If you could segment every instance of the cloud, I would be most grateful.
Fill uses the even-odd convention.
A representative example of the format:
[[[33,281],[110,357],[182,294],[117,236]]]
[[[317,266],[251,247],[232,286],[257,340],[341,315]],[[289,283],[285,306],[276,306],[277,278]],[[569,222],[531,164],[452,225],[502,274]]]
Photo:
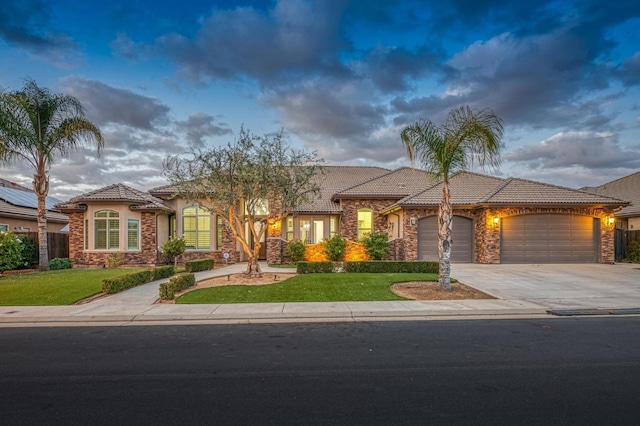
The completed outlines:
[[[292,0],[280,0],[267,12],[247,7],[238,7],[232,10],[216,10],[202,21],[201,27],[193,39],[177,33],[172,33],[156,39],[155,49],[168,57],[178,65],[180,75],[192,81],[201,82],[206,80],[237,79],[247,76],[261,82],[270,82],[285,79],[295,75],[307,75],[321,69],[333,73],[345,72],[336,53],[342,48],[339,33],[341,2],[332,2]]]
[[[209,115],[201,112],[197,112],[190,115],[186,121],[176,121],[176,127],[179,132],[184,133],[190,146],[196,148],[200,148],[204,147],[206,138],[210,136],[221,136],[231,134],[233,133],[226,123],[214,124],[215,117]]]
[[[582,167],[592,169],[598,169],[622,167],[631,168],[640,167],[640,151],[626,148],[620,144],[616,134],[572,131],[559,133],[537,144],[524,146],[516,149],[504,156],[506,160],[519,163],[530,169],[548,169],[572,167]]]
[[[112,123],[150,131],[155,129],[159,125],[166,125],[169,120],[169,114],[170,108],[155,98],[139,95],[128,89],[115,88],[100,82],[76,77],[69,77],[62,80],[61,84],[65,87],[68,93],[78,98],[86,109],[87,117],[99,125],[104,125]]]
[[[50,13],[51,5],[47,2],[40,0],[5,1],[0,8],[0,39],[4,40],[10,45],[24,49],[58,66],[67,67],[78,65],[79,54],[76,43],[67,35],[54,29]]]

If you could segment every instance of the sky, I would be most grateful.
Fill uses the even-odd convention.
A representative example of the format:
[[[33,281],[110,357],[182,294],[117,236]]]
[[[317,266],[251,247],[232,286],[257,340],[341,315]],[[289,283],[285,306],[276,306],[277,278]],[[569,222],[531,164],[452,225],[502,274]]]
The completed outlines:
[[[106,143],[100,157],[93,146],[82,147],[68,158],[57,158],[51,169],[51,195],[63,200],[115,183],[123,183],[144,191],[167,183],[161,172],[164,158],[232,142],[242,127],[259,136],[285,130],[290,147],[313,151],[329,165],[372,165],[392,169],[411,165],[399,135],[403,128],[425,118],[439,125],[451,109],[466,105],[476,109],[489,108],[505,121],[500,170],[486,173],[530,179],[574,188],[596,186],[640,170],[640,3],[636,0],[515,1],[495,0],[271,0],[240,1],[98,0],[3,0],[0,10],[0,91],[20,91],[27,77],[55,92],[76,96],[85,108],[87,118],[99,126]],[[30,187],[33,173],[25,163],[0,168],[0,176]]]

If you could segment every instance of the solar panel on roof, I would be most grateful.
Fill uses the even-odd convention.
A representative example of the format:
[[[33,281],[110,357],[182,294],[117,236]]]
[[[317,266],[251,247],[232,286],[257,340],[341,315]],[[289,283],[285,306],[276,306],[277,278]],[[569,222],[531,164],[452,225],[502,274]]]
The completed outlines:
[[[0,187],[0,198],[11,204],[18,206],[37,209],[37,197],[35,193],[4,187]],[[48,196],[45,203],[47,210],[54,210],[54,205],[62,201]]]

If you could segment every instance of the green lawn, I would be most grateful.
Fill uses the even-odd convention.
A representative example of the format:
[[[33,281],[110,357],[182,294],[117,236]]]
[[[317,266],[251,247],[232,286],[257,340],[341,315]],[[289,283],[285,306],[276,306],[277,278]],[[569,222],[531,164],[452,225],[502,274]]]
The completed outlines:
[[[334,274],[307,274],[295,276],[279,283],[260,286],[246,286],[242,285],[206,288],[188,292],[177,299],[175,303],[188,304],[233,303],[303,302],[362,301],[407,300],[396,295],[390,290],[390,286],[397,282],[420,281],[437,281],[438,274],[396,273],[338,273]]]
[[[143,269],[125,269],[71,269],[23,274],[4,277],[0,277],[0,306],[27,306],[70,305],[78,301],[102,292],[101,283],[103,279],[138,271]]]

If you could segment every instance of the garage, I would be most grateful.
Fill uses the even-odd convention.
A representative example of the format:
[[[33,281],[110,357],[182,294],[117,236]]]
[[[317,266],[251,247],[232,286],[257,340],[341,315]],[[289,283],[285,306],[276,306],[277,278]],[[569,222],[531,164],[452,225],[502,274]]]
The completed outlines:
[[[593,217],[580,215],[547,213],[545,214],[530,214],[502,218],[501,235],[501,263],[592,263],[597,262],[599,221]]]
[[[453,216],[452,227],[452,238],[451,261],[460,263],[469,262],[473,262],[473,220],[462,216]],[[429,216],[418,220],[418,260],[438,261],[438,237],[437,216]]]

